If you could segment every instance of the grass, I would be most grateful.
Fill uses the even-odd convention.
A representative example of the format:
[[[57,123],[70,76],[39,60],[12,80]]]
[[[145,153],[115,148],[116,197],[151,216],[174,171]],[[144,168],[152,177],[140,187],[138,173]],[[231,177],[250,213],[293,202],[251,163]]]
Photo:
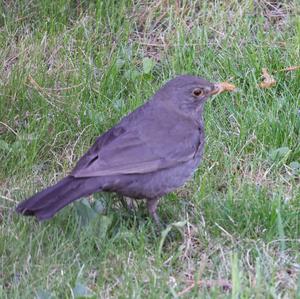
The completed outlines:
[[[0,164],[0,298],[77,298],[81,296],[105,298],[300,298],[300,169],[300,91],[300,71],[277,72],[287,66],[300,65],[300,6],[298,1],[163,1],[75,1],[59,0],[29,1],[3,1],[0,5]],[[143,103],[166,81],[175,75],[185,73],[202,76],[213,82],[229,80],[239,87],[238,93],[222,95],[207,103],[205,112],[207,143],[203,162],[192,180],[181,189],[160,200],[159,213],[171,225],[161,235],[157,233],[142,204],[134,215],[129,215],[112,195],[96,194],[91,202],[84,200],[66,208],[51,220],[43,223],[14,214],[16,203],[65,175],[98,136],[112,126],[124,115]],[[262,67],[267,67],[278,81],[274,88],[263,90],[258,88]]]

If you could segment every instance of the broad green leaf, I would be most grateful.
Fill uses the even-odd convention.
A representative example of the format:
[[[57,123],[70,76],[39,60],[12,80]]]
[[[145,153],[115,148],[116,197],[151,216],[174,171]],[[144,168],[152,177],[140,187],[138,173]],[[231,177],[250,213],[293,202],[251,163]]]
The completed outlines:
[[[147,57],[143,59],[143,73],[145,74],[149,74],[152,70],[155,65],[155,61],[154,63],[153,59]]]
[[[270,151],[269,156],[272,161],[279,160],[280,160],[289,154],[290,150],[288,147],[279,147],[281,148],[274,149]]]
[[[98,230],[97,234],[98,238],[103,239],[106,237],[108,230],[110,227],[112,223],[113,218],[112,216],[100,215],[100,219],[98,225]]]
[[[124,75],[126,79],[130,80],[134,80],[140,76],[140,73],[136,70],[129,70],[127,71],[126,71]]]
[[[92,220],[96,218],[98,214],[97,213],[90,205],[89,201],[85,198],[83,200],[76,202],[75,203],[75,207],[78,215],[81,221],[81,225],[84,225],[82,226],[89,224]]]

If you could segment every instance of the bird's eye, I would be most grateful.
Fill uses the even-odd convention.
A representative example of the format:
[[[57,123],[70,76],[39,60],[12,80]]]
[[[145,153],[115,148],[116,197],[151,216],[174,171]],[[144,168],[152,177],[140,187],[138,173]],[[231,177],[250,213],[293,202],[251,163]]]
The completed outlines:
[[[204,93],[203,89],[199,88],[197,88],[193,90],[193,95],[197,97],[202,96]]]

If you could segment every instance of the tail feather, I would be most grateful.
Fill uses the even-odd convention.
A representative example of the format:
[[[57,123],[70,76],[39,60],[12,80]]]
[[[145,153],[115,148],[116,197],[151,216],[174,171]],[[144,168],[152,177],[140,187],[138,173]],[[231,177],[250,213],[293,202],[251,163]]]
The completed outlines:
[[[99,181],[95,178],[75,178],[71,176],[67,176],[56,184],[45,189],[22,202],[17,206],[16,211],[21,214],[31,216],[36,216],[40,220],[45,220],[50,218],[61,209],[67,205],[80,197],[89,195],[92,193],[100,190]]]

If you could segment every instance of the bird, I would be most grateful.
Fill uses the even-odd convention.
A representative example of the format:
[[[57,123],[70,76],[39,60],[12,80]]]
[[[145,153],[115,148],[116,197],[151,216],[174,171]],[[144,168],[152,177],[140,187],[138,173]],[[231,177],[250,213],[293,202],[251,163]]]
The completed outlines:
[[[179,75],[166,83],[145,103],[123,118],[117,124],[97,138],[95,142],[87,152],[82,156],[69,174],[55,184],[41,191],[17,205],[16,212],[26,216],[34,216],[40,221],[49,219],[68,204],[82,197],[88,196],[96,192],[113,192],[134,199],[145,199],[148,211],[155,223],[162,224],[156,210],[161,197],[175,190],[186,182],[193,174],[198,167],[202,159],[205,141],[203,113],[204,106],[208,98],[221,92],[221,84],[210,82],[198,76],[186,75]]]

